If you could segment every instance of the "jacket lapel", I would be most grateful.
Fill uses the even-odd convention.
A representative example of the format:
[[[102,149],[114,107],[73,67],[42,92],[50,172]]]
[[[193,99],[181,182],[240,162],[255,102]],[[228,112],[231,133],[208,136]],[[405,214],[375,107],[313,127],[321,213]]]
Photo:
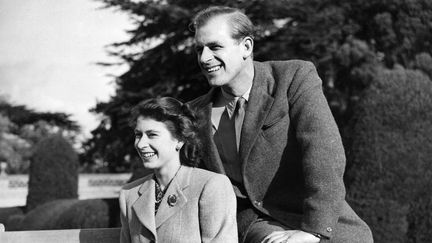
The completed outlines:
[[[181,210],[188,200],[185,194],[184,190],[186,190],[189,185],[190,175],[193,168],[182,166],[177,174],[173,179],[166,192],[159,207],[158,211],[156,215],[156,229],[160,226],[165,222],[172,216]],[[168,200],[169,197],[175,197],[175,200],[170,200],[170,203]]]
[[[155,208],[155,182],[153,178],[144,182],[140,188],[138,192],[140,196],[135,202],[132,207],[134,211],[142,225],[148,229],[153,235],[155,240],[156,237],[155,214],[154,216]]]
[[[246,110],[244,121],[241,134],[241,143],[239,148],[243,171],[245,167],[248,156],[258,136],[273,103],[274,99],[273,97],[269,95],[269,90],[273,87],[269,87],[271,76],[265,68],[264,64],[256,62],[254,62],[254,66],[255,72],[253,81],[253,85],[251,89],[249,100]]]
[[[213,139],[213,129],[211,119],[212,109],[214,98],[219,90],[218,88],[212,88],[203,98],[197,105],[200,109],[198,112],[201,120],[201,124],[200,131],[203,144],[203,160],[206,169],[216,172],[224,174],[225,172],[218,150],[215,143]]]
[[[272,75],[266,68],[265,64],[257,62],[254,62],[254,77],[248,103],[242,128],[239,152],[242,163],[242,170],[244,171],[249,154],[258,136],[273,103],[274,98],[269,94],[273,88]],[[211,114],[214,98],[220,88],[213,88],[195,105],[201,110],[198,110],[202,124],[200,128],[204,152],[203,156],[206,169],[219,173],[226,174],[216,146],[214,142],[212,129]]]

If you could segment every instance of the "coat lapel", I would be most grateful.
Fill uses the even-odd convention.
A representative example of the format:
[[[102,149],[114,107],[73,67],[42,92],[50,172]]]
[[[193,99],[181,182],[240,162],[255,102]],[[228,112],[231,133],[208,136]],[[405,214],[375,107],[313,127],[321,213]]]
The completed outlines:
[[[199,104],[196,105],[201,109],[198,112],[200,117],[201,123],[200,131],[203,144],[203,161],[206,169],[216,172],[224,174],[225,172],[218,150],[215,143],[213,139],[213,130],[211,119],[212,109],[214,98],[217,93],[219,89],[217,88],[212,88],[203,98]]]
[[[135,202],[132,207],[134,211],[142,225],[148,229],[153,235],[156,240],[156,235],[155,214],[154,216],[155,208],[155,182],[153,178],[144,182],[140,188],[138,192],[140,196]]]
[[[190,177],[192,170],[190,167],[182,166],[177,174],[173,179],[166,192],[159,207],[158,211],[156,215],[156,229],[160,226],[165,222],[172,216],[181,210],[188,201],[184,191],[188,188],[189,184]],[[175,202],[171,201],[171,203],[167,202],[169,197],[176,197]]]
[[[247,106],[241,134],[241,143],[239,148],[243,171],[246,165],[247,158],[257,137],[260,133],[261,129],[273,103],[274,99],[273,97],[269,95],[269,90],[273,87],[269,87],[271,76],[265,68],[263,63],[254,62],[254,67],[255,71],[252,88],[250,94],[249,101]]]

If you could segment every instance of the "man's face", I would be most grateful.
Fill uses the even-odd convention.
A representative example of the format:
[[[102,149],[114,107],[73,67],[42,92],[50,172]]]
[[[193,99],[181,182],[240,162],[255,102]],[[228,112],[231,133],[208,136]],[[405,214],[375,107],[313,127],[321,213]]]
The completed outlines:
[[[231,37],[231,29],[229,24],[227,21],[227,16],[221,15],[211,19],[205,24],[196,30],[195,37],[195,47],[197,54],[198,62],[202,72],[205,76],[211,86],[232,86],[238,83],[240,83],[245,71],[244,69],[245,61],[243,57],[245,56],[245,51],[244,42],[236,40]]]

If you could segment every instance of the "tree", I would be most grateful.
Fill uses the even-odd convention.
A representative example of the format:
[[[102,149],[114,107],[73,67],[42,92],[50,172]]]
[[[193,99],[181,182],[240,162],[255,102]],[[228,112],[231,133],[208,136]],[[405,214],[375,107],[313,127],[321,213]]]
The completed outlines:
[[[78,165],[79,167],[78,157],[76,153],[69,142],[59,134],[56,135],[51,135],[42,140],[37,144],[33,158],[30,167],[29,183],[26,209],[29,211],[37,206],[56,199],[78,198]]]
[[[429,228],[432,222],[431,205],[432,198],[429,192],[432,185],[432,112],[432,82],[425,74],[419,71],[409,70],[399,66],[392,70],[382,70],[372,84],[365,92],[355,112],[351,134],[352,143],[348,152],[348,158],[352,163],[346,174],[348,189],[348,198],[354,209],[371,227],[376,242],[423,242],[431,236]]]
[[[30,161],[29,160],[32,156],[33,148],[40,140],[52,134],[61,133],[73,144],[76,134],[81,130],[75,121],[70,120],[69,115],[62,113],[39,112],[29,109],[23,105],[16,105],[9,103],[7,99],[0,96],[0,161],[4,161],[8,163],[7,173],[11,174],[22,173],[27,173]]]
[[[422,61],[415,61],[416,56],[421,53],[431,55],[432,25],[432,2],[428,0],[373,0],[366,2],[358,0],[349,1],[331,0],[280,0],[224,1],[220,0],[206,1],[193,0],[137,1],[100,0],[108,7],[116,8],[129,14],[136,27],[129,31],[130,39],[120,43],[115,43],[109,51],[129,66],[129,70],[116,78],[116,93],[109,101],[98,103],[92,111],[105,116],[99,127],[93,131],[93,137],[85,145],[85,157],[88,161],[98,158],[108,162],[111,171],[127,169],[135,156],[132,144],[132,133],[127,121],[130,108],[142,100],[158,96],[172,96],[184,101],[188,101],[203,93],[209,88],[197,65],[193,47],[193,34],[189,29],[191,18],[199,10],[210,5],[227,5],[237,7],[245,11],[257,26],[254,58],[258,60],[299,58],[313,61],[316,65],[323,82],[325,93],[340,128],[344,132],[360,93],[370,85],[380,66],[391,68],[396,64],[409,68],[416,68]]]

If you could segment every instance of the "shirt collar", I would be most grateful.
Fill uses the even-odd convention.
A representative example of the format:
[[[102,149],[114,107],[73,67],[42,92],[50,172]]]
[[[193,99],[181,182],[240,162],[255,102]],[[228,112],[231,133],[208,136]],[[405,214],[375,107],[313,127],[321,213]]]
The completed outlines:
[[[225,106],[227,110],[229,118],[230,118],[233,116],[235,109],[237,101],[240,97],[244,98],[246,101],[247,104],[249,97],[251,89],[251,87],[249,87],[249,88],[244,94],[239,97],[234,96],[231,94],[225,91],[221,88],[221,97],[226,105]]]

